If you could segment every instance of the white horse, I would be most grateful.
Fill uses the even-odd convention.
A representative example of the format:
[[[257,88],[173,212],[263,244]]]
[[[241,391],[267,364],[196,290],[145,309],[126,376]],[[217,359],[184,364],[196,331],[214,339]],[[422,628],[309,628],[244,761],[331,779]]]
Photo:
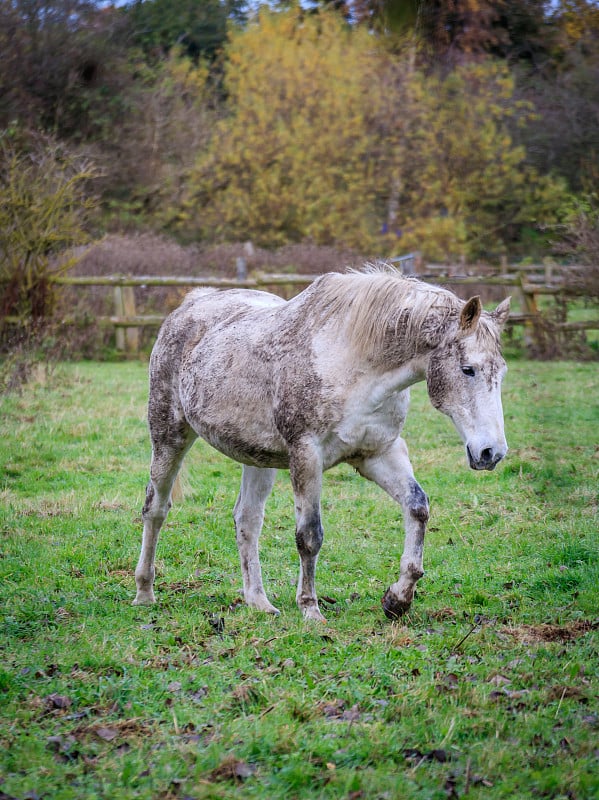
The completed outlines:
[[[241,488],[233,511],[246,603],[257,609],[277,615],[264,590],[258,548],[266,500],[272,490],[277,468],[289,469],[295,499],[296,539],[300,562],[296,601],[306,619],[323,620],[315,589],[315,566],[323,538],[320,507],[322,472],[344,461],[385,490],[404,509],[405,539],[399,577],[381,599],[386,616],[396,618],[410,608],[417,580],[423,576],[423,544],[429,512],[428,498],[415,479],[401,431],[408,411],[410,385],[426,379],[432,405],[450,417],[464,442],[471,468],[492,470],[507,452],[500,391],[506,366],[500,352],[499,336],[509,313],[509,297],[490,313],[483,310],[478,296],[464,302],[450,292],[403,276],[382,263],[349,274],[327,273],[289,302],[263,291],[202,289],[191,292],[163,324],[150,360],[149,428],[153,449],[150,476],[143,513],[144,528],[141,553],[135,574],[137,589],[135,604],[154,603],[155,551],[159,532],[171,505],[171,490],[184,456],[198,436],[243,465]]]

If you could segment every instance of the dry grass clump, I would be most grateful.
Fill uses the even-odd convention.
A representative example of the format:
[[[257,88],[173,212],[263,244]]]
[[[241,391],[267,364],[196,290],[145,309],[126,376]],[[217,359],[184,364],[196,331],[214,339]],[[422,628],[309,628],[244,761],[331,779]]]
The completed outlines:
[[[264,272],[295,272],[303,274],[319,274],[329,271],[342,271],[349,267],[360,267],[368,258],[348,249],[338,249],[331,246],[319,246],[309,243],[291,244],[276,250],[257,248],[242,242],[238,243],[206,245],[194,244],[185,246],[171,239],[151,233],[133,235],[107,235],[91,246],[81,250],[81,258],[70,274],[75,275],[149,275],[208,276],[231,277],[236,274],[237,259],[242,258],[246,261],[248,271],[256,270]]]
[[[75,275],[193,275],[198,274],[197,265],[199,248],[195,245],[185,247],[172,240],[150,233],[134,235],[107,235],[89,247],[81,250],[82,256],[70,274]]]

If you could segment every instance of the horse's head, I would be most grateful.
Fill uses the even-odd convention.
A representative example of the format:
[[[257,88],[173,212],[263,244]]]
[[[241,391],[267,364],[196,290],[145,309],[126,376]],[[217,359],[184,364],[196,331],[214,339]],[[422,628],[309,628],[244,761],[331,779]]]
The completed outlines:
[[[459,316],[457,327],[431,355],[427,372],[427,384],[429,396],[434,407],[450,417],[464,442],[470,466],[474,469],[492,470],[507,453],[501,398],[501,384],[507,368],[498,346],[501,329],[509,314],[509,298],[501,303],[496,310],[490,313],[483,311],[479,297],[474,297],[465,303]]]

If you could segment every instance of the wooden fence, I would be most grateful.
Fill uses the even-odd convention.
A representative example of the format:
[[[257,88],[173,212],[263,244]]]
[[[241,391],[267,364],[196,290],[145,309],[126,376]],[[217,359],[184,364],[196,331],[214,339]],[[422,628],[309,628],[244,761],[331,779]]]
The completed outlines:
[[[163,276],[131,276],[121,275],[99,276],[65,276],[53,278],[53,282],[65,286],[99,286],[112,287],[114,294],[114,315],[97,317],[96,322],[101,326],[110,326],[116,328],[117,348],[130,353],[138,352],[140,340],[140,329],[144,327],[158,327],[166,315],[137,314],[135,287],[172,287],[191,288],[196,287],[269,289],[283,291],[287,296],[313,282],[319,276],[281,273],[271,274],[255,272],[248,276],[238,266],[238,278]],[[599,319],[550,322],[539,308],[538,296],[551,296],[561,300],[582,294],[579,290],[567,286],[563,275],[551,264],[539,266],[535,265],[513,271],[504,266],[499,274],[465,275],[464,268],[433,265],[421,267],[416,277],[439,285],[448,284],[454,286],[466,285],[506,287],[520,301],[521,311],[510,314],[509,326],[523,326],[526,344],[532,346],[547,335],[548,328],[561,331],[585,331],[599,328]],[[395,260],[403,265],[412,255]],[[409,267],[406,272],[414,273]]]

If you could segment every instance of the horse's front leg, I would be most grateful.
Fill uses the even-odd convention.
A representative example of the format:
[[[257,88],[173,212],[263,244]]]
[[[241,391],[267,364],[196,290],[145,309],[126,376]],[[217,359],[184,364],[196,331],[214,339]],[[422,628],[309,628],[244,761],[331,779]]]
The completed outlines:
[[[399,437],[389,449],[380,455],[352,463],[363,476],[375,482],[402,506],[405,528],[404,550],[400,562],[400,575],[398,581],[390,586],[382,598],[382,605],[386,616],[395,620],[409,609],[413,599],[416,583],[423,575],[423,551],[426,526],[429,516],[429,503],[426,495],[415,479],[404,440]]]
[[[315,572],[317,559],[323,540],[323,530],[321,522],[320,499],[322,480],[322,458],[317,444],[310,440],[302,440],[292,451],[290,457],[290,472],[295,501],[296,531],[296,543],[300,559],[300,571],[296,597],[296,601],[305,618],[324,622],[326,621],[319,609],[315,588]]]

